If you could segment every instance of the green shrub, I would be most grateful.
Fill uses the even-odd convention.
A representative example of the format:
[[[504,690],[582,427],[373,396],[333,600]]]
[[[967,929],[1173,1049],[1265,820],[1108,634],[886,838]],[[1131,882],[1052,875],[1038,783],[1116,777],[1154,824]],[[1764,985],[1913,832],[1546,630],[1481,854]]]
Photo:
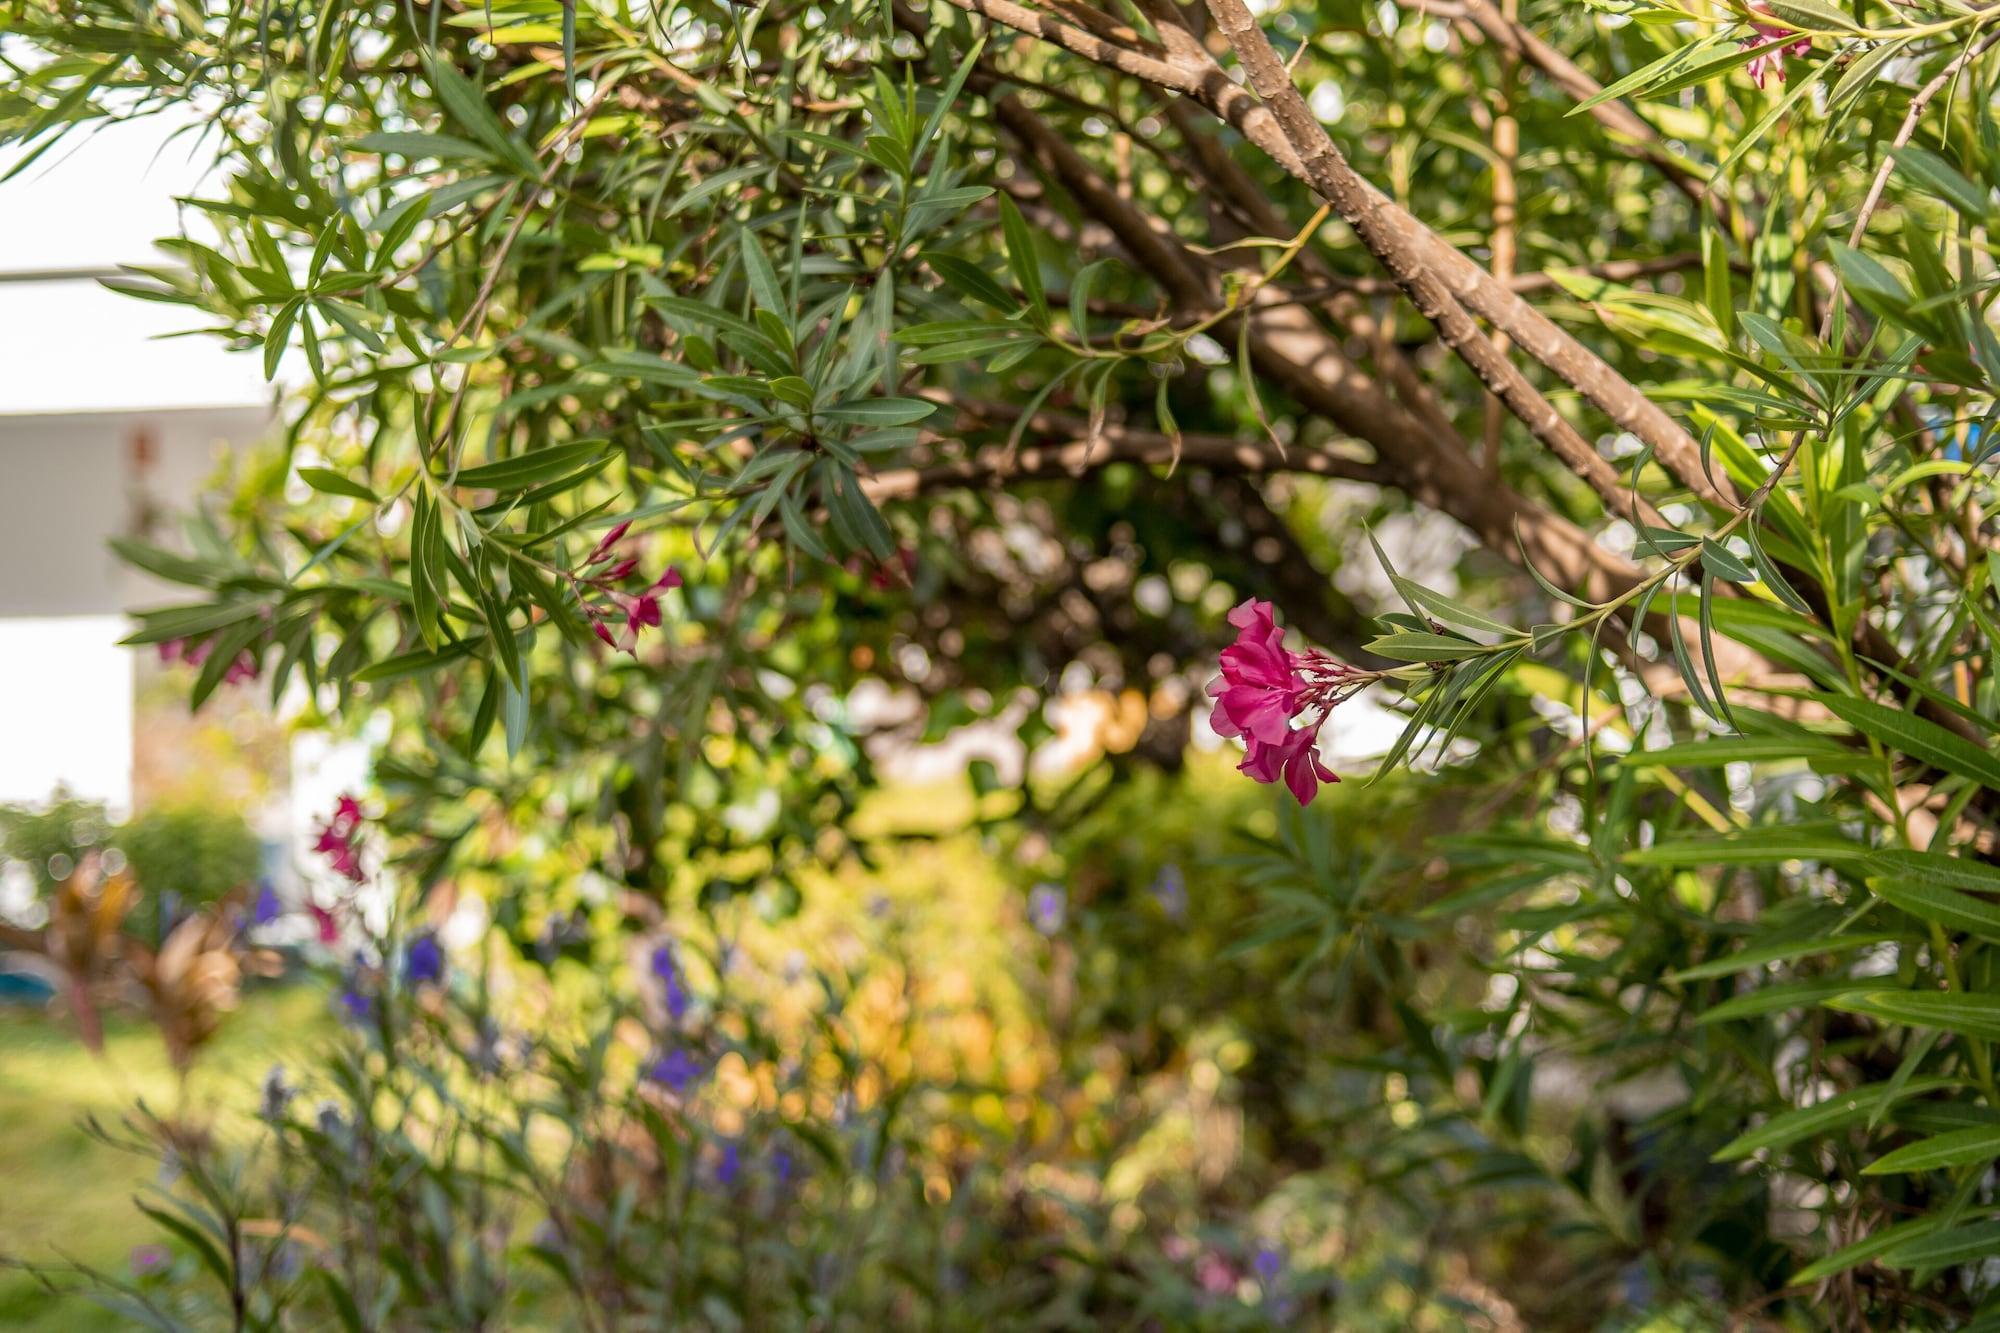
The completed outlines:
[[[262,859],[260,842],[239,813],[191,805],[170,805],[151,808],[117,829],[114,839],[142,893],[128,926],[147,938],[156,933],[162,904],[172,902],[181,913],[208,905],[257,881]]]

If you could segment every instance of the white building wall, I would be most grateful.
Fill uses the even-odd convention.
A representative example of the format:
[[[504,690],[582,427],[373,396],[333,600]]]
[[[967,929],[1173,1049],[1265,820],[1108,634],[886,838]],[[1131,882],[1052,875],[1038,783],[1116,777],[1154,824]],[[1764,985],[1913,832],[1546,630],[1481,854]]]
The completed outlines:
[[[123,812],[133,799],[134,652],[116,645],[127,631],[125,609],[189,596],[151,583],[119,564],[105,543],[148,527],[147,516],[185,509],[212,470],[219,451],[255,439],[270,421],[273,397],[256,356],[229,352],[213,337],[170,337],[202,324],[199,312],[117,295],[92,278],[123,263],[159,264],[151,243],[180,225],[175,197],[213,189],[191,138],[174,138],[175,123],[154,119],[105,129],[58,149],[0,187],[0,803],[42,800],[59,783]],[[155,525],[157,536],[173,537],[172,522]]]

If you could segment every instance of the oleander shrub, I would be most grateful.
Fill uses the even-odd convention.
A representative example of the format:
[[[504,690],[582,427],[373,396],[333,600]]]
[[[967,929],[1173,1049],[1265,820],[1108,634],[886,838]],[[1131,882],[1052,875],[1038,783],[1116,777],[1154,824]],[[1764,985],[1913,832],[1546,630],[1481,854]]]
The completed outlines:
[[[194,661],[193,706],[227,679],[304,692],[312,725],[391,720],[368,793],[328,814],[312,947],[362,1034],[313,1062],[339,1124],[287,1110],[264,1148],[162,1122],[189,1170],[166,1269],[115,1294],[163,1319],[265,1326],[603,1322],[1121,1326],[1982,1328],[1998,1318],[1996,860],[1993,191],[2000,180],[1992,13],[1964,0],[1174,3],[303,3],[266,7],[2,0],[0,135],[26,163],[105,123],[173,111],[217,169],[159,260],[111,283],[291,372],[280,438],[224,478],[182,547],[121,542],[120,555],[186,593],[135,613],[133,640]],[[869,919],[861,889],[958,846],[1009,892],[942,904],[938,942],[978,952],[947,989],[1011,1036],[965,1072],[886,1055],[839,1112],[844,980],[806,1022],[719,963],[746,929],[833,938]],[[715,961],[671,1029],[744,1077],[735,1117],[645,1079],[642,941],[706,939]],[[477,1067],[485,1017],[529,1033],[518,1078]],[[796,1138],[822,1165],[777,1191],[771,1155]],[[574,1159],[591,1142],[615,1159],[576,1202]],[[736,1184],[717,1188],[718,1133],[737,1139]]]

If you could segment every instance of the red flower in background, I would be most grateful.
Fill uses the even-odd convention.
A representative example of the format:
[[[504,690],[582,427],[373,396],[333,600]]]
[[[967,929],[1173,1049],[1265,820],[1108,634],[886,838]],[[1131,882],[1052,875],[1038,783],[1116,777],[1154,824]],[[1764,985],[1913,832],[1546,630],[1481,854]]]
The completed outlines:
[[[350,795],[344,795],[338,800],[333,816],[322,828],[314,847],[315,851],[324,854],[335,871],[356,884],[367,878],[360,864],[359,836],[364,817],[357,800]],[[321,909],[315,906],[313,910],[317,919]],[[321,936],[326,935],[323,922]]]

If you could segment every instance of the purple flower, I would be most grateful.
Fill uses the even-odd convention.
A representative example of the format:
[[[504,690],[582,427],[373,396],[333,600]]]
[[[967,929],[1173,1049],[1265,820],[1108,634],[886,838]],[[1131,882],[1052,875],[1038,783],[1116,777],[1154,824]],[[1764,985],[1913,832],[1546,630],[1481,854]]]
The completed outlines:
[[[342,989],[336,998],[338,1008],[343,1018],[357,1025],[364,1025],[372,1019],[374,1012],[374,998],[364,991],[355,983],[350,983]]]
[[[1282,1274],[1286,1263],[1286,1255],[1282,1248],[1269,1245],[1258,1248],[1253,1260],[1253,1269],[1260,1283],[1267,1287],[1275,1283]]]
[[[664,1004],[671,1020],[678,1025],[685,1017],[690,1004],[690,996],[684,984],[673,944],[669,940],[656,946],[650,956],[649,971],[660,982]]]
[[[733,1139],[727,1139],[722,1142],[715,1170],[716,1182],[725,1187],[733,1185],[740,1174],[740,1151],[738,1142]]]
[[[252,917],[252,925],[261,927],[269,924],[279,918],[284,912],[283,904],[275,889],[268,881],[264,881],[261,885],[253,906]]]
[[[1031,922],[1036,930],[1046,936],[1053,936],[1063,928],[1066,915],[1066,894],[1062,886],[1045,882],[1036,885],[1030,892],[1028,909]]]
[[[1169,919],[1177,922],[1185,919],[1188,907],[1187,887],[1184,873],[1178,865],[1170,863],[1161,868],[1151,886],[1151,893]]]
[[[410,985],[438,984],[444,976],[445,962],[443,950],[434,932],[424,931],[412,938],[405,950],[405,978]]]
[[[131,1269],[135,1274],[143,1276],[160,1272],[167,1267],[171,1259],[169,1251],[163,1246],[154,1244],[136,1246],[129,1252],[128,1261]]]
[[[336,996],[336,1008],[346,1020],[357,1025],[364,1025],[373,1020],[375,1013],[374,995],[369,987],[365,959],[357,952],[350,963],[344,976],[342,989]]]
[[[789,1183],[795,1170],[795,1161],[789,1149],[781,1146],[773,1151],[770,1158],[770,1168],[774,1182],[781,1188]]]
[[[677,1095],[684,1093],[704,1072],[700,1062],[682,1048],[676,1048],[650,1062],[644,1070],[644,1077],[649,1081],[663,1086]]]

